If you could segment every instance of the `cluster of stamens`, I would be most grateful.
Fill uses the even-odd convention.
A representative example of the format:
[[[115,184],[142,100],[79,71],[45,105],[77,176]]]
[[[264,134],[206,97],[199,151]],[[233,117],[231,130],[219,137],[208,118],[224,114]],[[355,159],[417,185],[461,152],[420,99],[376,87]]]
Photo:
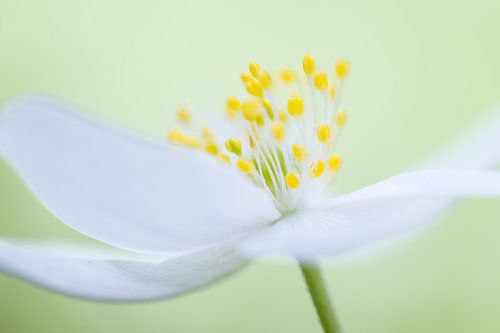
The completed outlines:
[[[339,107],[342,87],[349,70],[348,63],[343,60],[337,61],[333,68],[333,76],[329,77],[326,71],[317,71],[315,60],[310,54],[303,57],[302,71],[300,74],[288,68],[281,70],[278,75],[273,76],[256,63],[249,63],[249,71],[241,73],[241,79],[250,97],[242,100],[232,96],[227,99],[225,109],[227,117],[232,123],[237,135],[225,138],[224,144],[216,138],[207,126],[202,126],[198,134],[187,131],[191,127],[193,120],[191,115],[185,107],[179,109],[177,114],[179,122],[184,125],[185,129],[171,131],[168,135],[169,141],[174,144],[204,151],[215,156],[222,163],[234,166],[272,196],[277,207],[284,212],[293,210],[304,206],[315,200],[320,192],[333,182],[342,162],[341,158],[335,151],[341,130],[346,124],[347,112]]]

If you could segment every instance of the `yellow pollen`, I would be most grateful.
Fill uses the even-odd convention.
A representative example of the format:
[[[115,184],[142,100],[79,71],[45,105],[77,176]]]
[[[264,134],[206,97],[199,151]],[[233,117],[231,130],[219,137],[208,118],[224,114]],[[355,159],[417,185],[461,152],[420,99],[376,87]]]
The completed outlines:
[[[246,100],[242,102],[241,108],[243,115],[246,120],[251,121],[256,120],[259,114],[259,108],[258,101],[254,100]]]
[[[177,112],[177,117],[180,122],[186,124],[191,122],[192,121],[192,117],[189,111],[186,107],[180,107]]]
[[[253,169],[253,164],[249,161],[243,158],[239,158],[236,162],[236,167],[237,165],[238,169],[244,173],[250,173]]]
[[[202,130],[202,135],[204,139],[204,140],[209,141],[214,141],[214,138],[212,133],[208,127],[206,125]]]
[[[216,143],[212,141],[209,141],[205,146],[205,150],[210,154],[214,155],[218,153],[218,148]]]
[[[261,84],[255,79],[252,79],[245,82],[245,87],[248,93],[253,96],[260,97],[262,96],[263,92],[263,88]]]
[[[248,138],[249,144],[251,149],[255,149],[256,145],[252,137],[252,136],[249,135]]]
[[[318,126],[316,130],[317,137],[320,142],[325,142],[329,139],[331,135],[330,126],[326,124],[322,124]]]
[[[315,69],[315,60],[313,56],[308,54],[304,56],[303,61],[303,68],[304,72],[306,75],[310,75],[314,73]]]
[[[328,166],[331,171],[337,171],[340,167],[342,163],[342,159],[340,155],[336,154],[331,154],[328,160]]]
[[[234,96],[229,96],[226,101],[226,104],[227,108],[236,111],[238,111],[240,108],[241,103],[240,102],[238,98]]]
[[[290,69],[287,68],[280,71],[280,77],[283,82],[289,84],[293,83],[295,80],[295,76],[294,72]]]
[[[238,156],[241,155],[242,149],[242,144],[240,140],[236,138],[232,137],[234,138],[230,138],[225,141],[225,146],[228,151],[233,154]]]
[[[279,110],[278,113],[278,117],[281,122],[286,123],[287,119],[287,114],[283,110]]]
[[[272,130],[272,134],[275,140],[276,139],[277,141],[281,141],[284,139],[285,135],[285,128],[282,122],[277,122],[273,124],[271,130]]]
[[[298,116],[302,115],[304,107],[302,98],[298,96],[292,96],[288,101],[288,106],[287,104],[289,114],[293,116]]]
[[[285,181],[289,188],[294,189],[298,188],[300,185],[300,179],[299,175],[295,172],[288,172],[285,177]]]
[[[261,69],[261,66],[259,64],[252,62],[250,63],[249,64],[249,68],[250,72],[254,78],[257,78],[258,74],[258,73]]]
[[[313,80],[314,86],[319,90],[323,90],[327,89],[328,85],[328,78],[326,72],[322,71],[323,72],[319,72],[314,75]]]
[[[335,72],[338,78],[341,79],[345,79],[349,72],[349,63],[345,60],[339,60],[335,65]]]
[[[329,88],[329,95],[331,99],[335,99],[337,92],[336,86],[332,84]]]
[[[259,112],[255,119],[257,125],[259,126],[263,126],[265,124],[265,120],[263,114]]]
[[[263,106],[265,107],[268,117],[272,120],[274,120],[274,113],[271,105],[268,100],[263,100]]]
[[[257,73],[256,78],[265,90],[270,88],[272,84],[272,80],[271,75],[267,72],[261,69]]]
[[[174,130],[169,133],[167,139],[172,143],[183,145],[190,148],[199,148],[201,145],[199,140],[194,137],[193,136],[184,134],[183,132],[178,130]]]
[[[304,162],[307,158],[307,150],[303,145],[299,144],[293,144],[292,147],[292,152],[295,159],[300,162]]]
[[[311,177],[316,178],[321,177],[325,170],[325,163],[321,160],[317,160],[312,162],[309,164],[310,175]]]
[[[249,81],[254,79],[252,75],[250,73],[246,72],[242,72],[240,76],[240,78],[244,84]]]
[[[217,161],[218,161],[225,164],[230,164],[230,159],[227,155],[223,153],[220,153],[216,155],[216,157]]]
[[[337,114],[336,113],[335,122],[337,127],[339,128],[343,128],[345,125],[347,121],[347,113],[343,110],[339,110]]]

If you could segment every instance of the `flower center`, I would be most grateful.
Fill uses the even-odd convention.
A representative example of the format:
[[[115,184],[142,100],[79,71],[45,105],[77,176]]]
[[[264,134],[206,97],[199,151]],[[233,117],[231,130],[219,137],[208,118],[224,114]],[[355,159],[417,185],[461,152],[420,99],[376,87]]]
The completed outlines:
[[[242,100],[232,96],[227,99],[225,112],[236,135],[226,137],[219,142],[207,127],[202,127],[198,134],[193,134],[193,118],[186,108],[180,108],[177,115],[184,129],[171,131],[168,135],[168,140],[174,144],[195,149],[201,149],[215,156],[221,163],[232,165],[271,195],[278,209],[282,212],[288,212],[308,205],[320,199],[325,189],[332,184],[341,165],[342,160],[335,150],[341,131],[347,121],[347,112],[339,107],[342,87],[349,70],[348,63],[344,60],[337,61],[333,69],[333,76],[329,77],[326,71],[317,71],[315,60],[310,54],[303,57],[302,74],[288,68],[281,70],[278,75],[273,76],[256,63],[249,63],[249,71],[241,73],[241,79],[249,96]]]

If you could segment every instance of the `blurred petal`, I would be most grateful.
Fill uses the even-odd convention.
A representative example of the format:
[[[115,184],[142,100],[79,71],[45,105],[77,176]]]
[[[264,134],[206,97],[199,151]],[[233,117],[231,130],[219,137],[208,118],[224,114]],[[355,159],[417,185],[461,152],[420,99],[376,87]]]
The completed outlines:
[[[229,247],[212,247],[178,257],[168,259],[158,263],[134,260],[121,260],[86,258],[82,256],[74,256],[55,254],[47,252],[47,245],[42,248],[46,251],[36,251],[28,247],[16,245],[0,240],[0,271],[10,275],[22,278],[30,282],[60,293],[81,298],[103,301],[117,301],[130,302],[168,298],[205,285],[221,278],[241,268],[247,262]]]
[[[0,152],[13,167],[31,190],[47,208],[69,226],[89,236],[118,247],[150,253],[162,253],[188,250],[234,239],[274,220],[279,216],[270,198],[231,169],[220,165],[212,158],[199,152],[176,149],[163,144],[145,140],[79,115],[71,107],[48,98],[36,97],[25,97],[8,104],[6,108],[7,114],[0,119]]]
[[[433,169],[441,168],[448,169],[452,168],[467,169],[488,168],[500,165],[500,107],[497,107],[483,116],[465,131],[449,143],[422,161],[417,166],[418,168]]]
[[[420,171],[399,175],[343,196],[337,197],[325,206],[300,212],[287,216],[266,230],[243,241],[240,246],[244,253],[256,255],[268,252],[293,254],[301,258],[306,258],[319,255],[336,255],[390,236],[408,232],[414,229],[440,211],[443,205],[454,199],[468,197],[500,197],[500,172],[482,171],[455,171],[438,170],[434,171]]]

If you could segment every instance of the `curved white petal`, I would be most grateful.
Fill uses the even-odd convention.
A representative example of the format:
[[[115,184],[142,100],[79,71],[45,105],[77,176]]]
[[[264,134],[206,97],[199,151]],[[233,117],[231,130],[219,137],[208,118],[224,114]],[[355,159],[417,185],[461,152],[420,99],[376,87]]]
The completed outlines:
[[[0,240],[0,272],[22,278],[32,283],[66,295],[93,300],[129,302],[152,300],[172,297],[215,281],[241,268],[247,262],[231,248],[221,246],[208,248],[182,256],[164,260],[158,263],[134,260],[97,259],[93,257],[86,258],[80,255],[76,256],[63,255],[46,252],[48,246],[43,246],[41,251],[37,251],[25,246],[21,246]]]
[[[0,120],[0,152],[44,205],[69,226],[89,236],[122,248],[151,253],[162,253],[187,250],[234,239],[276,219],[278,214],[270,198],[229,168],[219,165],[214,159],[203,153],[176,149],[165,144],[145,140],[79,115],[69,106],[48,98],[36,97],[23,97],[5,106],[7,113]]]
[[[303,211],[287,216],[268,229],[243,241],[240,246],[244,253],[254,255],[271,252],[292,254],[301,258],[306,258],[319,255],[336,255],[389,236],[409,232],[443,210],[453,199],[468,197],[500,197],[500,172],[484,171],[457,171],[435,170],[412,172],[396,176],[346,195],[337,197],[325,206]]]
[[[449,143],[426,158],[417,165],[418,169],[427,168],[435,169],[440,168],[447,169],[452,168],[467,169],[488,168],[500,165],[500,107],[497,107],[483,116],[465,131]]]

